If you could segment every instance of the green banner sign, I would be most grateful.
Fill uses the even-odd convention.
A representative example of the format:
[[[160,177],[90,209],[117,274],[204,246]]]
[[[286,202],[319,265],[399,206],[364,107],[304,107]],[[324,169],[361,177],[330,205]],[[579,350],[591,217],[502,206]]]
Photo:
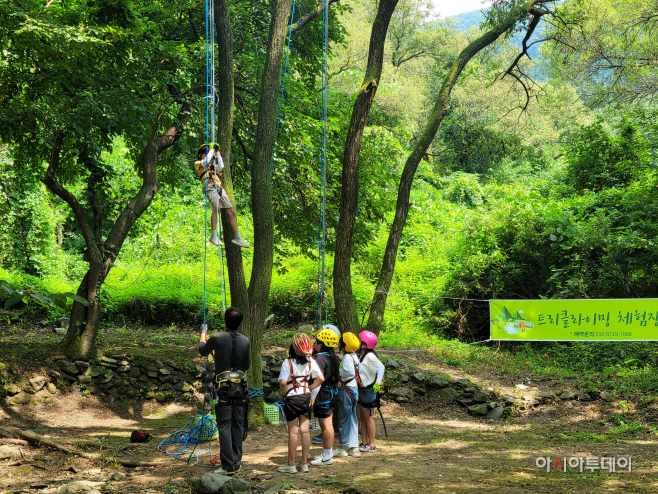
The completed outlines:
[[[565,341],[658,341],[658,299],[585,299],[581,300],[490,300],[490,336],[492,340]]]

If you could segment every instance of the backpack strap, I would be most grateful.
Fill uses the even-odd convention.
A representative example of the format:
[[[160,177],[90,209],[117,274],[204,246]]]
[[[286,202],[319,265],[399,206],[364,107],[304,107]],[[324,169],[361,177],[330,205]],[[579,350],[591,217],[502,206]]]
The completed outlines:
[[[236,345],[236,341],[237,335],[236,331],[229,332],[232,340],[232,344],[231,365],[231,370],[237,370],[237,364]]]

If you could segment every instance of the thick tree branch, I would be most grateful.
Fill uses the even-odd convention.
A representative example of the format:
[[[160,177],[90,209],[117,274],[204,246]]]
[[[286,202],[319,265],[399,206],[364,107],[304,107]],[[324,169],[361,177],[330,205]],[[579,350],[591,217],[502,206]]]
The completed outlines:
[[[321,1],[312,11],[300,18],[297,22],[293,24],[292,29],[293,34],[303,27],[318,16],[323,11],[324,7],[324,1]],[[340,0],[328,0],[328,6],[339,1]]]
[[[44,177],[41,180],[51,191],[67,203],[71,208],[73,212],[87,246],[92,246],[94,239],[94,233],[89,223],[83,207],[72,193],[59,183],[56,176],[60,158],[62,144],[65,137],[65,131],[59,130],[56,135],[48,167]]]

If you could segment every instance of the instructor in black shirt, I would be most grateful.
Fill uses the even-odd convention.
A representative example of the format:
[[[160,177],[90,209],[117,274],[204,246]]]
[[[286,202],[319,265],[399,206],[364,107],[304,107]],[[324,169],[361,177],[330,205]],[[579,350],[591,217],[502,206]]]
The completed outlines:
[[[219,392],[219,401],[215,406],[220,445],[221,467],[214,473],[231,475],[240,470],[241,466],[243,437],[245,430],[245,413],[246,379],[243,385],[230,380],[222,380],[226,371],[245,372],[250,368],[251,363],[249,339],[237,331],[243,319],[243,315],[238,308],[232,307],[226,310],[224,317],[226,329],[207,338],[207,328],[204,324],[200,333],[199,352],[202,356],[207,356],[212,352],[214,357],[215,365],[215,383],[221,380],[221,388]]]

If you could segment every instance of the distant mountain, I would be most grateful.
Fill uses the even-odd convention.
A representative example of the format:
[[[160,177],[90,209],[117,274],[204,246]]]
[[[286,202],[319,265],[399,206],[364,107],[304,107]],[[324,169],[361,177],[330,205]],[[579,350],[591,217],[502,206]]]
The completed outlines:
[[[457,29],[460,32],[466,31],[473,27],[478,28],[484,19],[484,15],[480,9],[449,17],[452,20],[458,22]],[[539,56],[539,43],[530,47],[528,53],[534,61],[537,61]],[[530,38],[529,43],[541,39],[540,34],[543,27],[543,21],[541,21],[532,37]],[[525,33],[518,33],[511,38],[514,44],[521,48]],[[545,80],[546,76],[536,69],[533,76],[540,80]]]

